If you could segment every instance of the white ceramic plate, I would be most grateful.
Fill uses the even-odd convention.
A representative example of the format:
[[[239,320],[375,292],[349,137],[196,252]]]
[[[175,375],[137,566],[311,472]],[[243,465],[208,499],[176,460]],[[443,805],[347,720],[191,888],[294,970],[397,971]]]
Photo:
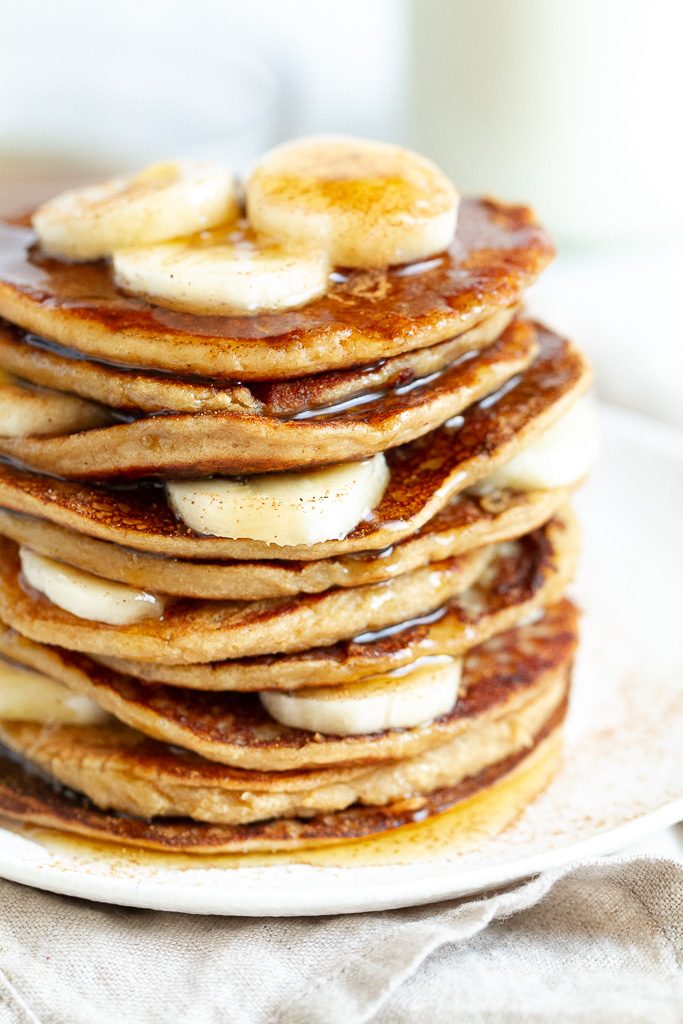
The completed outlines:
[[[0,829],[0,876],[52,891],[136,907],[200,913],[285,916],[378,910],[434,901],[497,886],[576,859],[613,851],[683,818],[683,652],[681,642],[681,578],[683,574],[683,439],[678,433],[631,414],[609,409],[604,412],[604,457],[578,502],[585,533],[585,553],[575,592],[586,611],[563,769],[546,791],[515,824],[478,851],[409,864],[362,867],[318,867],[302,864],[232,868],[179,866],[71,845],[54,848],[14,831]]]

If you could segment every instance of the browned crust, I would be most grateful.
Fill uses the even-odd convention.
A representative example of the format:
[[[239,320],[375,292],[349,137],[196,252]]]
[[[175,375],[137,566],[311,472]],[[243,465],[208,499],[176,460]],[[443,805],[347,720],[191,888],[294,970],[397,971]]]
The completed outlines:
[[[462,695],[451,711],[435,721],[415,728],[344,737],[318,734],[281,725],[272,719],[254,695],[224,693],[217,696],[194,691],[141,686],[135,679],[119,676],[59,650],[32,651],[15,643],[14,650],[23,661],[96,700],[120,719],[154,739],[173,744],[208,759],[202,762],[171,752],[153,742],[139,744],[133,756],[138,762],[176,774],[191,770],[206,779],[219,778],[222,769],[211,769],[212,760],[234,768],[276,772],[331,766],[355,765],[415,756],[451,739],[475,719],[500,706],[512,710],[526,701],[530,690],[552,680],[572,659],[577,641],[577,610],[565,600],[552,607],[541,621],[507,631],[468,652],[463,668]],[[83,735],[84,726],[58,727],[62,735]],[[7,723],[6,734],[10,736],[22,726]],[[89,730],[97,746],[98,727]],[[41,726],[26,726],[40,733]]]
[[[121,673],[154,683],[162,682],[171,686],[215,692],[229,690],[251,692],[266,689],[294,690],[301,687],[347,685],[369,675],[388,672],[412,663],[418,658],[437,654],[457,657],[467,650],[510,628],[558,600],[573,577],[579,555],[579,532],[575,520],[565,514],[541,530],[534,531],[511,546],[510,554],[494,562],[481,581],[433,615],[406,622],[398,628],[292,654],[247,658],[204,664],[171,666],[99,656],[96,660]]]
[[[166,608],[162,618],[150,618],[128,625],[112,625],[78,617],[56,606],[43,595],[22,585],[17,546],[0,536],[0,613],[5,621],[30,638],[48,643],[59,637],[61,645],[74,650],[173,664],[184,664],[292,650],[304,650],[317,643],[332,643],[367,629],[381,629],[406,617],[428,613],[467,587],[481,572],[496,549],[484,548],[407,573],[392,580],[361,587],[333,590],[320,594],[271,599],[257,602],[177,600]]]
[[[433,603],[437,611],[414,622],[399,620],[398,626],[374,639],[372,634],[325,647],[307,648],[297,655],[234,659],[214,664],[182,662],[165,666],[171,659],[170,642],[163,640],[157,664],[145,664],[138,658],[123,662],[116,655],[93,651],[133,675],[196,689],[213,690],[295,689],[306,685],[336,685],[414,662],[417,657],[436,652],[455,655],[502,630],[510,629],[524,614],[557,600],[574,573],[579,554],[579,530],[572,516],[568,512],[511,546],[510,552],[501,551],[489,563],[485,552],[483,560],[472,561],[452,584],[447,578],[443,585],[462,591],[468,581],[487,564],[477,585],[464,592],[460,600],[441,605],[431,589],[425,599]],[[23,593],[10,571],[4,580],[0,571],[0,611],[4,621],[28,638],[77,650],[90,646],[115,648],[142,642],[138,634],[125,627],[109,627],[77,622],[73,616],[40,600]],[[217,639],[220,645],[264,641],[264,636],[285,635],[287,643],[292,644],[292,621],[302,620],[296,598],[290,605],[290,615],[281,609],[280,621],[265,635],[253,621],[241,629],[239,622],[233,635]],[[199,649],[204,657],[215,639],[198,629],[197,616],[178,625],[191,650]],[[329,624],[313,620],[311,627],[321,636]],[[405,591],[401,590],[397,604],[403,609]],[[312,615],[322,610],[312,605]],[[428,571],[427,584],[434,583]]]
[[[355,805],[348,809],[307,819],[279,819],[242,825],[212,825],[184,819],[143,820],[99,810],[85,798],[55,787],[38,775],[25,769],[11,758],[0,755],[0,813],[13,820],[114,842],[161,851],[210,854],[285,850],[359,839],[406,826],[448,810],[464,800],[488,789],[524,765],[544,741],[560,733],[567,709],[566,700],[537,733],[530,747],[492,765],[452,787],[446,787],[423,797],[379,807]]]
[[[393,578],[436,560],[453,557],[484,545],[512,539],[539,527],[568,503],[572,487],[526,492],[506,490],[478,496],[473,494],[455,500],[408,539],[383,552],[305,562],[265,561],[193,561],[148,554],[96,539],[39,518],[0,509],[0,534],[33,550],[96,574],[147,590],[190,598],[255,600],[320,592],[335,587],[355,587]]]
[[[468,351],[487,347],[501,335],[518,311],[518,306],[500,311],[473,327],[458,338],[351,369],[330,371],[284,381],[256,381],[250,385],[207,378],[172,376],[166,372],[138,370],[109,365],[37,338],[8,323],[0,323],[0,365],[6,372],[44,387],[75,394],[106,406],[135,413],[225,411],[261,413],[272,417],[287,417],[343,402],[361,395],[380,397],[387,389],[406,385],[443,370]]]
[[[545,673],[522,693],[511,693],[509,700],[494,704],[466,722],[453,736],[412,756],[384,759],[368,763],[286,771],[247,771],[226,767],[222,771],[203,772],[204,762],[147,740],[142,734],[114,721],[88,726],[47,725],[24,721],[0,721],[0,742],[61,784],[88,797],[96,806],[142,818],[185,817],[217,824],[237,824],[280,817],[305,817],[340,810],[353,804],[381,805],[403,799],[417,798],[471,775],[521,749],[566,696],[566,665],[554,673]]]
[[[540,356],[515,385],[494,403],[472,406],[455,425],[446,424],[430,434],[387,453],[392,475],[384,497],[371,518],[360,523],[346,539],[305,546],[280,547],[261,542],[198,536],[174,518],[159,488],[138,486],[130,489],[109,489],[48,479],[0,464],[0,506],[42,517],[86,534],[144,551],[190,558],[249,558],[310,560],[387,547],[411,535],[448,504],[454,496],[507,461],[565,412],[591,385],[591,372],[584,358],[574,346],[543,328],[539,328]]]
[[[431,430],[490,393],[527,368],[537,352],[534,327],[527,321],[514,321],[498,340],[471,358],[444,370],[433,380],[407,392],[392,391],[370,404],[317,418],[283,420],[250,412],[216,411],[145,416],[128,423],[111,424],[68,434],[0,437],[0,451],[30,468],[66,478],[103,479],[112,476],[198,476],[216,473],[250,473],[304,468],[365,458],[409,442]]]
[[[555,251],[528,206],[506,206],[493,200],[465,199],[461,201],[457,235],[448,251],[419,274],[394,267],[382,272],[354,272],[334,285],[326,296],[298,310],[241,318],[197,316],[175,312],[123,295],[114,286],[106,263],[72,265],[45,258],[35,250],[33,232],[17,224],[0,224],[0,315],[25,329],[92,356],[116,362],[233,379],[282,379],[370,362],[455,337],[502,308],[517,304],[523,291],[549,262]]]

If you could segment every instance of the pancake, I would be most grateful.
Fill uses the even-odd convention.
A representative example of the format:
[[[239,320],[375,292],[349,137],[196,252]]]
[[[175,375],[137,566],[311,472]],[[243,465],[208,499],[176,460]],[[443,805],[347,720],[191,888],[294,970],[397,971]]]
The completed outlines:
[[[570,645],[550,658],[540,642],[528,636],[522,645],[508,638],[512,656],[530,648],[528,671],[521,671],[521,680],[507,667],[508,649],[472,651],[470,669],[465,671],[465,695],[450,716],[443,716],[438,743],[399,760],[380,761],[369,764],[275,773],[244,770],[217,765],[152,740],[114,721],[96,726],[45,725],[29,722],[0,721],[0,741],[67,787],[86,794],[98,807],[146,817],[183,816],[214,823],[237,824],[283,816],[303,817],[343,809],[353,804],[381,805],[425,795],[446,785],[452,785],[524,749],[566,698],[571,657]]]
[[[224,765],[267,772],[277,772],[331,765],[344,766],[413,757],[444,743],[468,727],[469,717],[491,703],[504,679],[505,699],[510,710],[524,704],[531,678],[539,684],[556,676],[558,668],[569,663],[576,645],[576,609],[567,601],[553,607],[537,621],[502,633],[466,654],[461,695],[452,711],[435,721],[412,728],[389,730],[366,735],[331,736],[286,726],[274,721],[255,695],[224,693],[219,696],[140,685],[136,680],[100,671],[80,660],[48,651],[26,652],[22,663],[41,666],[50,676],[93,698],[122,721],[143,733]],[[34,722],[31,743],[62,729],[56,726],[43,727]],[[63,726],[62,738],[84,727]],[[70,743],[61,744],[67,758]],[[100,727],[89,727],[96,738]],[[31,760],[38,757],[31,746]],[[6,722],[6,731],[15,728]],[[16,747],[18,740],[7,740]]]
[[[320,592],[335,587],[354,587],[393,578],[429,563],[458,555],[484,545],[517,538],[548,521],[570,499],[570,487],[525,492],[510,490],[458,496],[414,535],[390,549],[310,562],[245,561],[221,562],[196,562],[148,554],[95,539],[38,518],[0,509],[0,534],[35,551],[99,575],[151,591],[190,598],[255,600]]]
[[[0,365],[7,372],[38,385],[74,394],[120,410],[137,413],[229,411],[256,413],[276,417],[289,417],[366,396],[377,397],[386,389],[406,385],[444,369],[457,359],[489,345],[501,335],[519,309],[515,307],[494,314],[467,331],[457,339],[380,360],[368,366],[319,373],[285,381],[230,382],[207,378],[175,377],[161,371],[134,370],[87,359],[80,354],[29,334],[8,323],[0,324]]]
[[[567,516],[505,548],[505,554],[491,563],[479,582],[433,614],[375,634],[371,633],[325,648],[315,648],[296,655],[244,659],[206,665],[164,666],[104,657],[90,658],[32,642],[9,628],[0,633],[0,653],[55,678],[76,691],[91,698],[130,725],[169,739],[174,729],[173,740],[191,749],[195,740],[189,723],[198,716],[206,723],[208,710],[220,722],[226,708],[211,696],[198,703],[198,691],[232,690],[246,692],[270,689],[294,690],[307,686],[349,685],[370,675],[389,672],[438,656],[457,656],[524,621],[540,617],[542,610],[559,599],[574,573],[578,554],[577,523]],[[166,686],[148,685],[163,682]]]
[[[485,400],[430,434],[387,453],[391,476],[382,500],[369,519],[363,520],[345,539],[287,547],[244,539],[238,540],[199,536],[175,519],[160,488],[141,484],[116,489],[75,484],[28,473],[0,463],[0,506],[31,514],[89,535],[138,550],[184,558],[292,559],[305,561],[362,551],[383,549],[415,533],[458,494],[508,460],[557,420],[591,385],[589,365],[575,347],[545,329],[539,328],[540,353],[533,365],[493,401]]]
[[[113,283],[125,255],[87,263],[49,258],[49,223],[41,247],[27,217],[0,221],[0,397],[6,434],[0,437],[0,660],[6,660],[6,719],[0,719],[0,813],[18,820],[154,849],[199,852],[277,851],[371,836],[420,821],[505,780],[522,779],[502,826],[548,781],[557,763],[578,634],[578,609],[562,595],[577,566],[578,526],[566,502],[576,486],[589,428],[582,408],[529,454],[529,479],[574,481],[557,489],[513,490],[497,472],[559,421],[591,385],[590,367],[574,345],[520,314],[523,293],[553,257],[553,247],[529,208],[467,197],[460,202],[456,233],[446,251],[413,263],[373,269],[332,268],[326,294],[299,307],[221,316],[200,310],[228,309],[227,294],[200,295],[207,282],[188,279],[186,293],[155,302],[159,282],[130,282],[130,295]],[[287,472],[357,462],[381,453],[387,458],[388,483],[380,501],[345,537],[308,546],[198,535],[170,508],[166,482]],[[31,578],[78,612],[127,619],[126,602],[146,598],[151,617],[120,626],[70,614],[29,583]],[[279,723],[280,705],[316,695],[306,687],[323,687],[327,717],[281,714],[309,730]],[[367,697],[368,681],[388,702],[353,730],[352,696]],[[22,575],[19,545],[62,562],[61,574],[34,557]],[[456,205],[437,244],[423,236],[414,252],[432,251],[452,235]],[[359,734],[369,724],[404,720],[423,724]],[[199,254],[214,271],[226,255],[225,247]],[[414,695],[426,679],[432,711]],[[96,575],[80,585],[68,565]],[[394,713],[393,696],[407,701],[405,715]],[[524,480],[522,462],[515,462],[509,479]],[[119,594],[116,581],[148,592]],[[75,238],[85,224],[64,225]]]
[[[294,469],[355,460],[383,452],[421,436],[494,391],[529,366],[537,352],[534,327],[526,321],[514,321],[498,341],[479,352],[427,378],[420,386],[394,389],[369,404],[302,419],[285,420],[244,412],[212,412],[155,414],[133,420],[70,433],[0,437],[0,451],[29,467],[67,478],[208,475],[214,473],[249,473]],[[73,399],[62,392],[65,404]]]
[[[512,821],[549,782],[558,767],[562,727],[567,707],[561,707],[532,740],[528,748],[452,786],[437,790],[427,796],[378,807],[353,806],[343,811],[306,819],[282,818],[238,826],[212,825],[187,819],[142,819],[99,810],[86,798],[44,779],[33,769],[17,764],[15,757],[0,755],[0,813],[12,820],[111,842],[166,852],[201,854],[273,852],[335,844],[377,835],[420,822],[454,807],[471,797],[484,793],[505,780],[515,783],[534,771],[534,781],[506,794],[507,822]]]
[[[112,625],[78,617],[58,607],[40,593],[22,585],[18,549],[13,542],[0,537],[0,617],[29,638],[48,643],[58,637],[61,645],[73,650],[173,664],[188,664],[285,651],[303,650],[315,644],[329,644],[368,629],[381,629],[409,616],[426,614],[466,588],[480,573],[497,551],[495,545],[432,564],[388,581],[357,588],[337,589],[320,594],[254,601],[197,601],[181,599],[167,606],[161,618],[150,618],[128,625]]]
[[[546,266],[554,254],[552,244],[528,207],[504,205],[493,200],[465,199],[461,201],[457,231],[452,245],[443,255],[421,263],[379,271],[337,272],[327,295],[298,309],[243,317],[200,316],[176,312],[124,295],[114,285],[108,263],[71,264],[49,259],[38,251],[32,230],[20,223],[0,222],[0,316],[36,334],[83,353],[112,362],[232,380],[286,379],[331,369],[361,365],[457,337],[490,315],[518,303],[522,292]]]

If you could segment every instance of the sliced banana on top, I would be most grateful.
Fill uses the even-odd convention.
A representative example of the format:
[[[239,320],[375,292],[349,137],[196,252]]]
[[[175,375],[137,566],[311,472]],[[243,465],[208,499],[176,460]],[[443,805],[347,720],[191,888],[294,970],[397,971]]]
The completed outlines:
[[[452,709],[458,697],[461,676],[462,660],[448,656],[437,656],[424,659],[424,664],[410,666],[385,675],[371,677],[360,683],[342,687],[307,688],[291,692],[265,691],[260,694],[261,703],[276,721],[291,727],[333,735],[365,735],[390,729],[414,727],[436,719]]]
[[[284,546],[318,543],[327,540],[344,538],[379,503],[389,481],[389,470],[382,453],[362,462],[346,463],[307,472],[261,474],[243,478],[215,478],[166,482],[167,499],[175,515],[197,533],[235,539],[246,538]]]
[[[116,283],[125,291],[140,295],[164,306],[200,314],[247,314],[300,306],[324,294],[327,290],[330,268],[328,257],[324,253],[298,248],[284,248],[277,243],[259,237],[247,228],[229,229],[202,232],[192,237],[147,247],[128,248],[113,253],[113,264]]]
[[[102,183],[62,193],[39,208],[31,219],[42,248],[49,256],[76,261],[94,260],[110,255],[113,251],[130,246],[151,244],[200,231],[235,220],[238,215],[238,204],[234,175],[219,163],[186,160],[156,163],[136,175],[114,178]]]
[[[0,719],[16,721],[28,721],[49,724],[99,724],[110,720],[111,716],[94,701],[87,697],[72,693],[66,686],[38,672],[0,660]]]
[[[399,146],[355,138],[330,136],[308,138],[288,143],[271,150],[256,166],[246,185],[247,211],[252,227],[286,244],[313,244],[327,252],[334,265],[362,268],[378,267],[415,261],[440,253],[448,247],[454,237],[459,197],[451,181],[429,160]]]
[[[167,603],[166,598],[91,574],[25,548],[21,547],[19,551],[22,573],[26,582],[44,595],[58,607],[80,618],[101,622],[111,625],[128,625],[148,618],[161,617]]]

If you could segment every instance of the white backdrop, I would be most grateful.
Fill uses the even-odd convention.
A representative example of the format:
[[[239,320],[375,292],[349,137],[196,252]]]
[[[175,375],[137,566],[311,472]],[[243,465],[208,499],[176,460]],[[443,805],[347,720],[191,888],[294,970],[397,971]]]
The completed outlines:
[[[228,138],[239,160],[255,155],[272,141],[305,132],[342,131],[392,138],[400,134],[405,41],[405,4],[400,0],[344,0],[343,4],[320,3],[315,0],[145,0],[99,0],[0,0],[0,151],[76,152],[81,158],[123,163],[177,152],[207,139]]]

